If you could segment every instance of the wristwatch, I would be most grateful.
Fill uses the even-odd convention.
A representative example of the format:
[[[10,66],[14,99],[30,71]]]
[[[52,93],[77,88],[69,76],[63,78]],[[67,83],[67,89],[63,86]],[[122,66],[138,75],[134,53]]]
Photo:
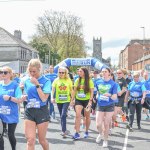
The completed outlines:
[[[36,85],[36,88],[40,88],[40,85]]]

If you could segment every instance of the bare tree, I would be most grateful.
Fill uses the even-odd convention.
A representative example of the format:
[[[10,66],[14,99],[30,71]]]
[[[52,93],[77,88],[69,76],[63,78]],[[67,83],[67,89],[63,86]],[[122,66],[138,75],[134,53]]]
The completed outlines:
[[[38,18],[39,23],[37,25],[38,37],[41,37],[38,39],[42,39],[43,42],[48,44],[51,48],[51,51],[60,55],[62,60],[68,57],[80,57],[84,56],[84,43],[82,27],[82,23],[80,18],[69,13],[69,14],[64,13],[66,12],[60,12],[54,11],[50,10],[52,11],[45,11],[44,15],[43,16]]]

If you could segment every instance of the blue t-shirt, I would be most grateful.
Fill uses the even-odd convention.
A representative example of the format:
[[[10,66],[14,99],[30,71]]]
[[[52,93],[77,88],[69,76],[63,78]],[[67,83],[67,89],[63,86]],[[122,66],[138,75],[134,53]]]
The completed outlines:
[[[111,95],[116,94],[117,94],[117,84],[111,79],[108,81],[102,80],[104,79],[99,79],[98,81],[97,79],[96,86],[98,93],[98,105],[101,106],[108,106],[114,104],[114,100],[113,100],[109,97],[103,95],[106,93],[110,93]]]
[[[96,96],[97,92],[96,83],[100,78],[92,78],[92,80],[94,84],[94,93]]]
[[[138,98],[138,100],[141,100],[142,99],[142,95],[145,90],[146,92],[146,89],[143,83],[143,82],[140,81],[138,82],[133,81],[129,83],[128,87],[128,91],[130,91],[131,100],[134,100],[134,98]]]
[[[150,77],[149,79],[144,81],[143,83],[146,89],[146,97],[150,97]]]
[[[51,81],[51,85],[56,78],[57,78],[57,74],[55,73],[49,74],[51,73],[45,75],[45,77],[49,79]]]
[[[42,106],[46,105],[47,102],[46,101],[44,102],[41,100],[38,94],[36,86],[32,83],[30,82],[30,78],[28,78],[24,83],[24,88],[25,92],[28,96],[27,101],[28,105],[27,103],[27,108],[40,108]],[[38,81],[42,90],[45,94],[50,94],[51,92],[51,81],[44,76],[40,76],[42,77],[38,78]]]
[[[11,123],[18,123],[19,121],[18,106],[18,104],[14,102],[7,100],[9,101],[5,101],[3,98],[3,95],[8,95],[19,99],[19,97],[20,99],[22,94],[21,90],[18,85],[15,81],[12,81],[12,82],[6,85],[1,85],[0,100],[0,113],[2,117],[3,122],[8,123],[8,124]]]
[[[20,79],[19,77],[15,77],[13,80],[17,82],[19,84],[21,80]]]

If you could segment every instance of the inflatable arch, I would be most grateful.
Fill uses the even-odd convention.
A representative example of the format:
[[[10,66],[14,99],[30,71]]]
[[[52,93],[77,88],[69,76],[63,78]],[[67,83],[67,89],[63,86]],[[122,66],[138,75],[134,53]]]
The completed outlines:
[[[102,70],[102,68],[106,68],[107,67],[108,69],[108,66],[107,66],[98,60],[99,59],[93,58],[68,58],[64,60],[54,67],[54,72],[56,73],[58,72],[58,68],[61,66],[65,67],[76,66],[92,66],[99,70]]]

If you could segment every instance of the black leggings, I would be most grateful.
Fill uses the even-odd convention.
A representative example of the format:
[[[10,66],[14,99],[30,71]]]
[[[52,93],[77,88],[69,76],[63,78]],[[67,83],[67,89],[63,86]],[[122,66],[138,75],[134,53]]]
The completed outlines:
[[[12,149],[12,150],[16,150],[16,144],[15,131],[17,124],[18,123],[11,123],[13,124],[8,124],[8,136]],[[0,150],[4,150],[4,142],[3,135],[0,139]]]

